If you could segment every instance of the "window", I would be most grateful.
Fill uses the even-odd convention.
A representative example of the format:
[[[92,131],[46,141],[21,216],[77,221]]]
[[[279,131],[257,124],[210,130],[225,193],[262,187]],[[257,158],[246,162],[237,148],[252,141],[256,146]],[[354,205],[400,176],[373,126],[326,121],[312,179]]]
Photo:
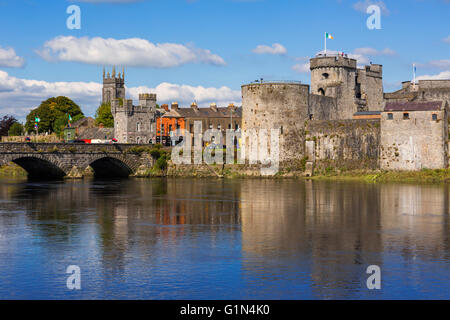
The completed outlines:
[[[437,114],[432,114],[432,119],[433,121],[437,121]]]
[[[403,120],[409,120],[410,118],[409,113],[403,113]]]
[[[172,125],[169,125],[169,133],[172,132]]]
[[[137,132],[140,132],[141,130],[141,123],[139,122],[137,122]]]
[[[329,78],[329,74],[327,73],[323,73],[322,76],[323,79],[328,79]]]
[[[393,120],[393,113],[388,113],[388,115],[387,119],[389,120]]]
[[[325,95],[325,90],[323,88],[319,88],[318,91],[319,94],[321,95]]]

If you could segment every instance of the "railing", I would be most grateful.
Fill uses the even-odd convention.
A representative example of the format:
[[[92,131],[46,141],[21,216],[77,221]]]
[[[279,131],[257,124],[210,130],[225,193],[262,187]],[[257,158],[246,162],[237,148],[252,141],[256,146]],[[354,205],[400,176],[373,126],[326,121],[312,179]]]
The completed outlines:
[[[259,79],[261,80],[256,80],[252,82],[250,83],[252,84],[256,84],[273,83],[277,83],[284,84],[282,83],[289,84],[299,84],[303,83],[301,81],[291,80],[269,80]]]

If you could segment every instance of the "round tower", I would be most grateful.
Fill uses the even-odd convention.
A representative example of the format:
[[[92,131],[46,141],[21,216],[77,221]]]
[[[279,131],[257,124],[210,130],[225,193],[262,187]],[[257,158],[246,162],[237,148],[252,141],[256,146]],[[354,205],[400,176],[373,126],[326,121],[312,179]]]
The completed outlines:
[[[266,129],[270,140],[270,129],[280,129],[279,149],[280,153],[280,163],[287,162],[300,159],[303,152],[303,135],[301,134],[304,123],[308,118],[309,94],[309,85],[302,84],[298,82],[265,82],[248,84],[242,86],[242,128],[243,132],[250,132],[254,129],[257,133],[260,129]],[[245,150],[250,150],[250,137],[246,136],[243,140]]]

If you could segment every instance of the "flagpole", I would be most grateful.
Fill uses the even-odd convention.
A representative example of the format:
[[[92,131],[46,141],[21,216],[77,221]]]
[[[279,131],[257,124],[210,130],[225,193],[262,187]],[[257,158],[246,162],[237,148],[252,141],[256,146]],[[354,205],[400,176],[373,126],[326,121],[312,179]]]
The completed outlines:
[[[327,49],[327,38],[326,33],[325,31],[324,35],[325,51],[324,52],[326,57]]]

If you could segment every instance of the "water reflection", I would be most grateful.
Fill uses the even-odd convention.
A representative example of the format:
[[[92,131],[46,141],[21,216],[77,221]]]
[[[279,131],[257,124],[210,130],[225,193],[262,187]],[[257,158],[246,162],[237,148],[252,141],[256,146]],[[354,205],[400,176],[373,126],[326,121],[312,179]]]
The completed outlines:
[[[287,180],[154,179],[149,180],[86,181],[39,183],[4,181],[0,186],[0,298],[159,298],[228,299],[369,298],[449,298],[450,281],[449,276],[450,256],[449,239],[448,186],[335,183]],[[71,292],[65,288],[65,268],[70,264],[79,264],[83,271],[83,291]],[[382,291],[368,291],[365,285],[367,265],[379,265],[383,273]]]

